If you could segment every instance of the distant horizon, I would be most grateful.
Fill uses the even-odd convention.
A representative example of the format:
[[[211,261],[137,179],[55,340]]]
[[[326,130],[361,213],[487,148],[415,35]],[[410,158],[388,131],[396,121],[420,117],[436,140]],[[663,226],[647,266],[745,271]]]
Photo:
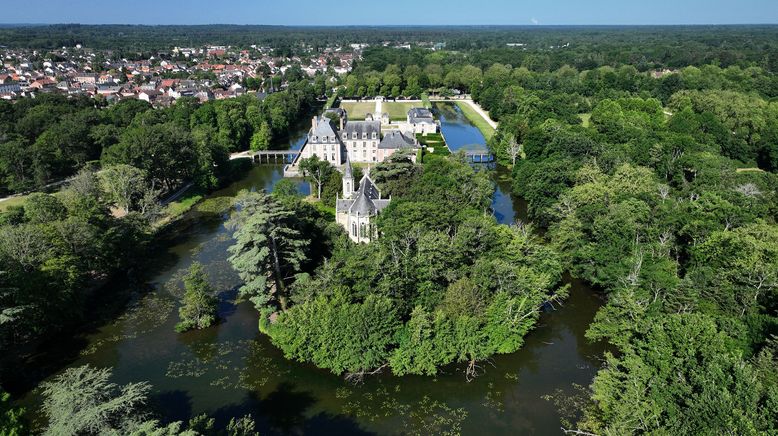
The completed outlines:
[[[476,4],[469,0],[448,0],[443,7],[436,1],[396,0],[388,6],[356,0],[342,0],[336,4],[314,0],[297,0],[293,2],[271,3],[267,0],[236,0],[218,7],[205,0],[137,0],[133,2],[106,0],[96,9],[93,0],[39,0],[33,8],[5,8],[2,23],[34,25],[75,24],[94,25],[211,25],[222,24],[300,27],[363,26],[502,26],[507,25],[586,26],[761,25],[778,24],[778,5],[775,0],[655,0],[651,2],[625,2],[621,0],[591,0],[585,3],[578,0],[547,0],[542,3],[528,0],[485,0]]]
[[[640,24],[636,23],[602,24],[595,23],[589,24],[426,24],[422,23],[406,24],[395,23],[379,24],[281,24],[216,22],[212,23],[129,23],[113,22],[95,23],[73,22],[17,22],[0,22],[0,27],[27,27],[50,26],[118,26],[156,27],[175,26],[227,26],[301,28],[332,28],[343,27],[347,28],[402,27],[432,27],[479,28],[487,27],[504,28],[594,27],[737,27],[760,26],[778,26],[778,22],[726,23],[675,23],[671,24],[653,23]]]

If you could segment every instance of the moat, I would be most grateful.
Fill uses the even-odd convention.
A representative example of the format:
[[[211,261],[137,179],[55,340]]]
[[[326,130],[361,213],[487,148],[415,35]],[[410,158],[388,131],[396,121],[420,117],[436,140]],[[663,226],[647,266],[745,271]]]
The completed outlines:
[[[227,261],[227,248],[231,243],[230,232],[223,226],[229,214],[219,207],[194,209],[169,232],[152,258],[142,280],[117,285],[119,294],[130,296],[130,303],[115,320],[62,344],[54,357],[49,358],[52,372],[81,364],[113,368],[116,383],[148,381],[154,386],[153,405],[167,421],[184,419],[207,412],[222,426],[230,417],[253,413],[261,434],[433,434],[456,428],[464,434],[560,434],[559,416],[552,403],[541,398],[558,390],[569,391],[574,383],[588,385],[599,366],[603,348],[584,339],[584,333],[601,303],[595,292],[573,280],[570,296],[562,305],[544,312],[536,329],[527,336],[524,347],[514,354],[497,356],[484,366],[485,373],[468,384],[460,366],[451,366],[435,377],[381,375],[367,378],[363,384],[353,385],[327,371],[288,360],[257,330],[257,313],[250,303],[233,304],[240,280]],[[194,260],[202,263],[219,294],[221,322],[206,330],[175,334],[178,283],[186,270]],[[512,195],[509,172],[499,165],[491,170],[497,187],[492,204],[496,218],[505,225],[526,217],[524,203]],[[457,144],[485,140],[478,130],[452,104],[437,104],[442,128],[453,151]],[[206,204],[218,204],[218,198],[234,196],[241,189],[271,189],[282,177],[282,165],[257,165],[239,182],[210,195]],[[304,123],[288,142],[290,148],[301,147],[307,127]],[[30,406],[39,400],[34,390],[22,401]],[[300,181],[299,190],[307,194],[308,185]]]

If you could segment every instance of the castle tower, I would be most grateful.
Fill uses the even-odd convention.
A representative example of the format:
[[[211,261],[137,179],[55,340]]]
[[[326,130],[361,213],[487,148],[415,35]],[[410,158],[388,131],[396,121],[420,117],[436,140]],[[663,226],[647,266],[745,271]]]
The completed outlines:
[[[351,198],[354,192],[354,182],[350,160],[347,155],[345,167],[344,172],[342,177],[343,191],[343,198],[347,199]]]

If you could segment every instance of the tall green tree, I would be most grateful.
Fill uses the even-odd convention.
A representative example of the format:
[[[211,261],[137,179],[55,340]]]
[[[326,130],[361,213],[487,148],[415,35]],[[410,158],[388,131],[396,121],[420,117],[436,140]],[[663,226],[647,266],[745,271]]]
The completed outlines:
[[[280,202],[264,192],[254,192],[242,191],[238,197],[234,214],[228,225],[234,231],[235,244],[229,247],[230,256],[229,260],[245,283],[240,289],[241,296],[248,298],[258,308],[263,308],[271,304],[278,304],[283,311],[288,308],[288,287],[294,276],[301,271],[301,264],[306,260],[305,249],[310,243],[295,227],[295,212],[285,208]]]
[[[44,398],[43,409],[48,419],[48,426],[43,434],[50,435],[95,434],[111,434],[126,431],[131,424],[143,416],[143,407],[146,403],[151,386],[145,382],[125,384],[121,386],[110,381],[112,371],[107,368],[97,369],[86,365],[80,367],[70,368],[43,385],[43,394]]]
[[[322,188],[329,178],[334,170],[331,164],[326,161],[320,160],[318,156],[314,155],[309,158],[301,159],[299,164],[299,168],[302,173],[304,178],[312,184],[317,185],[317,199],[321,199]]]

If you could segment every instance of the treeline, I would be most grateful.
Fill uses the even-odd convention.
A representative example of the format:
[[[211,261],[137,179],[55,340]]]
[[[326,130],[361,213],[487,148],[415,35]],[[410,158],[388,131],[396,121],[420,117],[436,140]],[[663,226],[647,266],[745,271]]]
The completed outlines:
[[[393,87],[397,85],[400,92],[394,96],[419,94],[405,90],[419,86],[423,89],[455,88],[467,93],[480,94],[485,104],[495,110],[497,116],[501,115],[501,106],[510,86],[519,86],[525,90],[578,95],[589,97],[613,96],[622,93],[644,92],[666,102],[672,94],[680,90],[724,89],[742,92],[755,92],[767,98],[778,97],[778,77],[763,63],[755,62],[723,66],[719,64],[702,63],[682,66],[676,70],[677,74],[668,74],[655,79],[648,69],[626,63],[613,65],[608,64],[586,65],[575,63],[554,64],[540,63],[531,55],[513,50],[485,50],[467,54],[453,51],[401,50],[390,48],[370,48],[365,50],[363,59],[346,81],[347,95],[376,95],[372,91],[391,96]]]
[[[509,151],[510,136],[522,143],[531,128],[549,119],[556,119],[569,124],[580,124],[591,115],[593,119],[612,117],[610,128],[616,131],[630,128],[630,124],[662,123],[665,116],[678,112],[685,112],[674,121],[686,120],[688,132],[697,128],[719,147],[719,151],[726,156],[771,171],[778,170],[778,107],[774,101],[778,96],[778,76],[758,66],[743,68],[737,65],[724,68],[714,65],[691,66],[657,77],[628,65],[580,71],[567,65],[551,71],[521,63],[521,57],[513,57],[514,64],[484,64],[482,56],[488,56],[488,52],[480,52],[469,56],[448,52],[413,51],[379,48],[366,51],[364,61],[344,81],[340,93],[349,96],[368,96],[377,95],[417,97],[428,90],[446,95],[453,88],[469,94],[489,112],[491,118],[503,122],[505,135],[496,135],[489,146],[504,163],[512,162]],[[637,96],[647,100],[643,104],[651,106],[650,115],[653,120],[641,119],[646,114],[638,114],[631,107],[623,110],[599,103]]]
[[[539,243],[531,228],[498,225],[489,210],[493,186],[486,173],[473,170],[462,158],[432,158],[417,166],[406,156],[394,154],[391,161],[377,165],[373,173],[383,190],[392,194],[392,203],[380,214],[376,229],[361,229],[382,235],[370,244],[354,245],[334,222],[326,232],[332,241],[331,255],[314,270],[304,267],[311,259],[310,246],[322,238],[302,229],[306,216],[281,188],[270,195],[249,192],[240,198],[232,221],[236,243],[230,249],[230,260],[245,282],[240,294],[254,303],[260,313],[260,327],[288,358],[312,363],[333,372],[357,378],[388,366],[394,374],[436,374],[439,367],[454,362],[464,362],[468,378],[479,373],[479,362],[496,353],[510,353],[522,347],[524,335],[534,327],[544,303],[564,297],[568,289],[561,284],[562,266],[559,254]]]
[[[329,46],[362,43],[380,46],[386,41],[402,43],[443,43],[447,49],[490,57],[489,65],[496,62],[516,64],[516,59],[532,58],[534,63],[553,71],[566,64],[582,70],[605,66],[630,64],[642,70],[665,67],[671,68],[715,63],[723,67],[734,65],[759,65],[771,72],[778,72],[778,27],[774,26],[390,26],[368,27],[305,27],[217,25],[192,26],[68,25],[0,27],[0,41],[13,48],[53,49],[81,44],[86,47],[124,52],[137,51],[153,53],[176,46],[232,45],[244,48],[257,44],[273,48],[276,54],[286,56],[303,53],[308,46],[317,51]],[[517,47],[507,47],[506,44],[524,44]]]
[[[205,188],[214,187],[225,171],[229,152],[254,148],[269,148],[274,140],[285,137],[291,125],[315,105],[316,90],[306,79],[291,83],[287,90],[271,94],[261,101],[251,95],[201,104],[196,99],[182,98],[169,108],[155,109],[142,100],[125,100],[104,108],[97,101],[84,98],[70,99],[62,96],[43,94],[34,99],[23,99],[13,103],[0,100],[0,195],[39,189],[50,183],[60,181],[74,175],[89,162],[99,161],[104,164],[129,164],[144,171],[167,192],[190,180]]]
[[[772,171],[778,170],[778,130],[778,105],[774,102],[776,77],[758,68],[743,70],[735,66],[723,70],[714,66],[688,67],[660,79],[654,79],[629,67],[623,67],[617,70],[606,68],[579,73],[567,67],[551,74],[530,72],[523,68],[515,69],[495,64],[484,72],[482,80],[473,91],[473,95],[494,118],[501,121],[509,135],[497,135],[489,145],[506,162],[507,139],[511,136],[524,143],[531,128],[549,119],[556,119],[569,124],[580,124],[591,112],[591,121],[601,124],[615,140],[643,141],[640,147],[647,149],[653,147],[653,138],[630,134],[630,130],[651,126],[662,127],[666,116],[674,115],[670,122],[685,133],[693,136],[699,141],[713,146],[713,151],[748,164]],[[633,100],[632,96],[640,96],[643,100]]]
[[[741,161],[753,161],[753,147],[770,129],[760,117],[774,107],[755,96],[731,91],[694,90],[674,94],[669,101],[674,115],[666,116],[659,100],[634,96],[600,100],[593,110],[589,129],[549,113],[546,120],[525,118],[521,112],[503,118],[498,136],[519,135],[525,156],[514,167],[514,190],[528,201],[530,217],[547,228],[548,243],[561,255],[566,269],[606,292],[607,301],[588,330],[587,338],[608,341],[618,352],[606,354],[606,362],[584,396],[575,400],[577,413],[565,423],[595,434],[667,433],[672,434],[723,433],[768,433],[776,431],[778,391],[776,361],[778,326],[778,225],[778,175],[755,169],[743,170]]]

